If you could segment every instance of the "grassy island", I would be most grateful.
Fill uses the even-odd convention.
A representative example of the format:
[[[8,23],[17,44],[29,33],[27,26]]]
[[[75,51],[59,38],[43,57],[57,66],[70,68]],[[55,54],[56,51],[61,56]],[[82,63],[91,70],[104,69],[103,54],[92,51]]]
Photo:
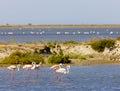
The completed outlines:
[[[106,38],[100,39],[99,40],[94,38],[94,39],[91,40],[86,42],[78,42],[70,40],[69,41],[61,42],[52,41],[50,42],[40,42],[22,43],[17,43],[13,42],[9,43],[5,43],[1,42],[0,45],[0,64],[1,66],[5,65],[14,64],[20,64],[22,65],[27,64],[31,64],[33,61],[37,63],[42,62],[43,65],[48,65],[61,63],[65,64],[78,65],[83,65],[98,64],[115,63],[119,63],[120,61],[120,56],[119,58],[120,52],[120,37],[115,38],[117,39]]]

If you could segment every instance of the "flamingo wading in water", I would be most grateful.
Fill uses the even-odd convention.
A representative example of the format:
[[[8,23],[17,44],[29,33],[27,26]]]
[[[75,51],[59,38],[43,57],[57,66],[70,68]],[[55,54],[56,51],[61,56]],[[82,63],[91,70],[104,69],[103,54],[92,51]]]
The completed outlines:
[[[65,68],[60,68],[56,70],[57,73],[68,74],[69,72],[70,66],[66,66],[66,70]]]
[[[69,72],[70,66],[66,66],[66,68],[61,68],[60,66],[60,68],[56,70],[55,69],[56,73],[64,74],[68,74]],[[60,81],[61,81],[61,77],[58,76],[57,80],[58,79]]]
[[[37,70],[37,74],[36,72],[38,78],[38,70],[40,67],[42,63],[41,62],[38,64],[35,63],[37,62],[32,62],[32,64],[27,64],[23,66],[23,69],[30,70]],[[29,74],[28,77],[29,79],[30,77],[30,73],[27,74]]]
[[[66,68],[61,67],[62,63],[61,63],[57,65],[53,65],[53,66],[49,68],[54,70],[52,71],[54,72],[52,72],[55,77],[60,81],[61,79],[57,73],[68,74],[69,72],[70,66],[66,66]]]
[[[34,66],[35,66],[36,63],[34,62],[31,63],[33,64],[27,64],[23,66],[23,69],[29,70]]]
[[[39,73],[38,73],[42,63],[41,61],[39,64],[34,63],[33,68],[32,66],[31,70],[35,70],[36,72],[36,78],[40,77],[39,76]]]
[[[56,77],[54,78],[60,79],[60,78],[57,73],[56,70],[60,68],[61,68],[62,63],[58,64],[57,64],[50,67],[51,70],[52,68],[52,74]]]
[[[10,65],[12,66],[6,67],[10,70],[15,71],[17,68],[17,71],[19,71],[20,65],[15,66],[17,65]]]
[[[34,64],[32,68],[30,69],[34,70],[35,68],[35,70],[40,68],[41,64],[43,63],[41,62],[38,64],[37,65],[34,61]]]
[[[9,70],[12,71],[17,71],[15,70],[19,71],[20,67],[20,65],[19,63],[16,67],[16,65],[12,65],[6,68]],[[12,73],[10,73],[10,78],[13,79],[14,77]]]
[[[50,66],[50,69],[56,70],[60,68],[61,68],[62,63],[59,64],[55,65],[54,64],[51,68]]]
[[[30,78],[30,72],[31,68],[35,66],[36,63],[34,62],[31,63],[33,64],[27,64],[23,66],[23,69],[27,70],[28,72],[27,71],[28,77],[27,75],[26,79],[29,78]]]

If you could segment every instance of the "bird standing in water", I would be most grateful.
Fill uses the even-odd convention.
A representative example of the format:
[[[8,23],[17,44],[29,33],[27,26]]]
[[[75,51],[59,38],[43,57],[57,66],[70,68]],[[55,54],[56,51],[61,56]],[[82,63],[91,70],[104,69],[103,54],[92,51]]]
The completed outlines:
[[[7,67],[8,70],[13,71],[17,71],[15,70],[19,71],[20,67],[20,64],[16,65],[18,66],[14,65],[9,65],[11,66]],[[14,77],[13,73],[10,73],[10,78],[13,79],[14,79]]]
[[[61,68],[62,64],[61,62],[60,64],[54,65],[51,67],[49,68],[55,70],[56,70],[60,68]]]
[[[69,72],[70,66],[66,66],[66,70],[65,68],[60,68],[56,70],[57,73],[68,74]]]

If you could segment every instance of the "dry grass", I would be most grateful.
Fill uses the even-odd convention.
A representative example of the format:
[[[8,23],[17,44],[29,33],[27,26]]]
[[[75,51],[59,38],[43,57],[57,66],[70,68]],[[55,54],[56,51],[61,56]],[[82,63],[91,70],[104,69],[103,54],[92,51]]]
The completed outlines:
[[[72,65],[90,65],[103,64],[117,64],[115,63],[120,64],[120,61],[106,60],[98,60],[100,59],[96,60],[98,59],[94,60],[90,60],[86,59],[88,60],[84,60],[80,61],[79,59],[71,59],[72,61]]]

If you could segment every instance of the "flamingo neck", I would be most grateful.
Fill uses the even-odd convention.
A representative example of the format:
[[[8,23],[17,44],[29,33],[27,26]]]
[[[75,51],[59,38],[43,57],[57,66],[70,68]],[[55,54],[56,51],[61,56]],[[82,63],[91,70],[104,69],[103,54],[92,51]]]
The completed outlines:
[[[39,64],[39,67],[42,63],[41,61]]]
[[[70,66],[67,66],[66,69],[67,73],[66,71],[67,75],[69,72]]]
[[[60,62],[59,67],[60,69],[62,64]]]
[[[35,65],[36,63],[37,62],[32,62],[32,65]]]
[[[20,65],[17,65],[17,71],[21,70],[20,69]]]

